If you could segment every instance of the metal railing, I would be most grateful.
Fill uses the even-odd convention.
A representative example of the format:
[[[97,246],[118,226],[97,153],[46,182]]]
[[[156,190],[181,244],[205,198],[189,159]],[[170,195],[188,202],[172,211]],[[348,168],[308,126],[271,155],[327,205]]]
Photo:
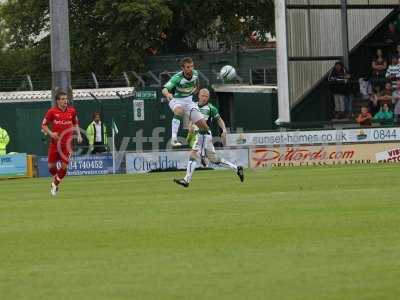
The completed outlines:
[[[72,87],[75,89],[100,88],[129,87],[133,86],[138,87],[149,87],[158,88],[164,85],[178,70],[152,70],[140,73],[135,71],[127,71],[122,73],[118,76],[106,76],[92,72],[88,74],[72,74]],[[51,76],[44,77],[32,75],[8,77],[10,78],[0,78],[0,92],[21,91],[30,91],[47,90],[51,89]],[[273,85],[277,84],[276,68],[245,67],[237,69],[237,77],[230,83],[237,83],[251,85]],[[207,85],[224,82],[219,77],[219,69],[198,69],[201,84]]]

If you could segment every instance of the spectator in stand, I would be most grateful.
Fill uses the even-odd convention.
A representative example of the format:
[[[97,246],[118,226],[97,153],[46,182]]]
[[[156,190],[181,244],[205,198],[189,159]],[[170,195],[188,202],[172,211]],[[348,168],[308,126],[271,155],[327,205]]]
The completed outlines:
[[[349,90],[348,81],[349,83],[350,76],[344,66],[342,62],[336,62],[331,72],[328,77],[328,79],[334,99],[335,118],[343,118],[346,110],[345,105],[346,98],[348,98]]]
[[[393,113],[394,112],[390,111],[389,106],[387,103],[384,103],[381,108],[379,112],[375,115],[373,119],[374,121],[378,121],[381,125],[388,125],[393,124]]]
[[[380,56],[373,60],[372,65],[371,63],[372,69],[372,76],[371,80],[375,83],[382,85],[385,81],[385,78],[387,66],[386,60],[382,57]]]
[[[372,115],[369,113],[368,108],[369,107],[364,106],[361,107],[361,112],[359,116],[357,118],[357,122],[363,127],[369,127],[372,125],[371,121],[372,119]]]
[[[400,59],[400,45],[397,45],[393,56],[399,59]]]
[[[375,55],[373,59],[375,61],[379,58],[381,58],[385,60],[385,55],[384,57],[383,50],[381,49],[377,49]]]
[[[394,24],[395,28],[396,28],[397,32],[400,32],[400,14],[398,14],[396,19],[393,24]]]
[[[393,56],[391,60],[391,63],[387,69],[385,77],[386,77],[386,79],[391,81],[392,83],[392,87],[395,88],[396,86],[396,82],[399,78],[400,80],[400,68],[399,59],[395,56]]]
[[[394,120],[396,124],[400,124],[400,80],[398,80],[396,84],[396,89],[393,93],[392,101],[394,105]]]
[[[397,43],[399,39],[398,38],[398,34],[395,25],[392,23],[391,22],[388,26],[387,30],[384,34],[384,42],[389,45],[391,45]]]
[[[380,101],[380,106],[384,105],[382,104],[388,104],[386,105],[390,106],[392,105],[393,93],[392,84],[389,82],[387,82],[381,96],[377,99]]]
[[[367,100],[371,97],[372,93],[372,85],[368,78],[359,78],[359,91],[361,95],[363,100]]]
[[[369,108],[369,112],[373,115],[374,115],[378,112],[380,108],[380,104],[379,99],[381,97],[383,92],[382,91],[380,86],[379,85],[375,85],[372,91],[371,97],[370,95],[368,106]]]

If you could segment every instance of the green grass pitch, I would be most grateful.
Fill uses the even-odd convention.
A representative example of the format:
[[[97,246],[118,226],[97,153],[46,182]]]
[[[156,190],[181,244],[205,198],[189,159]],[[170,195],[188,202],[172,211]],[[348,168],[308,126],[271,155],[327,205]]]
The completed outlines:
[[[195,173],[192,185],[187,189],[174,185],[171,179],[184,173],[80,177],[70,177],[66,179],[57,198],[53,200],[49,195],[49,179],[15,180],[0,180],[0,299],[242,299],[341,299],[400,299],[400,165],[376,165],[372,166],[317,167],[247,171],[246,183],[241,184],[234,173],[227,171],[204,171]]]

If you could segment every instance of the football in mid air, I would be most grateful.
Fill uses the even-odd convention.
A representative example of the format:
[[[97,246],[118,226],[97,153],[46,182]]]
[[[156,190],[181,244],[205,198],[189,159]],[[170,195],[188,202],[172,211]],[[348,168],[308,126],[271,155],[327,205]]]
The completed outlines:
[[[235,79],[236,75],[237,75],[236,71],[234,67],[229,65],[225,65],[227,66],[222,67],[220,71],[219,77],[225,81],[230,81],[234,79]]]

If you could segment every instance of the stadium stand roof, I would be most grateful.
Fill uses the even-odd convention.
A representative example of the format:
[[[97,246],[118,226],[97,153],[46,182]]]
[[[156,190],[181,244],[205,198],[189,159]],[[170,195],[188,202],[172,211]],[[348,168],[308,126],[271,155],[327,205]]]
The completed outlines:
[[[121,95],[121,97],[128,97],[134,95],[134,87],[123,87],[119,88],[114,88],[92,89],[77,89],[73,90],[73,97],[74,101],[85,100],[89,100],[93,99],[92,95],[99,99],[110,100],[115,99],[119,99]],[[52,90],[46,90],[44,91],[29,91],[7,92],[0,92],[0,103],[35,102],[43,102],[52,101]]]

